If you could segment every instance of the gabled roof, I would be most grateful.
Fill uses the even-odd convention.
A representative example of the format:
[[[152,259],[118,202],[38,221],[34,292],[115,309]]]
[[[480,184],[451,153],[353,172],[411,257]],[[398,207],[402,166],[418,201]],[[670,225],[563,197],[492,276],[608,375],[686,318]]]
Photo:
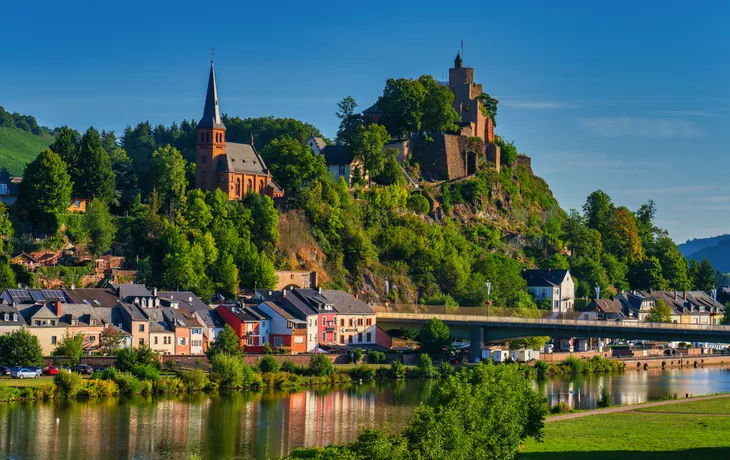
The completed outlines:
[[[288,311],[279,302],[272,300],[268,300],[263,302],[266,306],[272,310],[276,314],[277,314],[288,321],[299,323],[303,323],[306,321],[299,319],[294,316]]]
[[[327,165],[347,165],[352,163],[354,159],[354,155],[348,146],[343,146],[336,145],[332,146],[325,146],[321,151],[321,153],[325,158]]]
[[[0,295],[0,299],[4,299],[9,303],[20,303],[33,304],[38,302],[42,303],[52,301],[59,301],[62,303],[67,303],[71,301],[64,291],[59,289],[53,289],[49,290],[43,289],[5,289]]]
[[[265,163],[252,145],[226,142],[226,154],[218,157],[218,163],[216,167],[218,172],[231,172],[262,175],[267,175],[267,168]]]
[[[108,288],[78,288],[74,289],[63,290],[69,298],[75,303],[82,303],[91,305],[95,307],[102,307],[111,308],[117,305],[119,299],[114,291]]]
[[[341,290],[323,290],[322,293],[325,298],[333,305],[338,314],[374,314],[374,312],[368,304],[348,293]]]
[[[218,103],[217,88],[215,77],[213,62],[211,60],[210,72],[203,115],[197,126],[199,128],[215,128],[226,129],[220,118],[220,112]]]
[[[195,312],[199,318],[203,320],[204,324],[208,327],[215,328],[221,328],[225,326],[226,322],[222,319],[217,311],[213,309],[209,309],[205,311],[201,310],[196,310]]]
[[[209,306],[191,291],[159,291],[158,296],[164,305],[168,306],[170,302],[178,302],[182,306],[186,306],[192,310],[210,310]]]
[[[119,306],[120,310],[124,312],[126,316],[130,318],[133,321],[144,321],[148,319],[141,311],[139,307],[133,304],[124,302],[119,302]]]
[[[525,270],[522,277],[526,280],[528,288],[529,287],[558,286],[562,284],[569,272],[568,270],[560,269],[537,269],[535,270]]]
[[[145,308],[139,310],[148,318],[150,327],[150,332],[174,332],[170,325],[167,321],[161,309],[153,308]]]
[[[131,297],[151,297],[154,295],[142,284],[112,284],[112,287],[119,293],[119,297],[126,300]]]
[[[325,141],[322,137],[312,136],[310,136],[311,140],[312,138],[316,146],[321,150],[327,145]]]
[[[254,307],[246,306],[245,307],[233,305],[223,305],[219,307],[225,309],[237,317],[240,321],[245,322],[256,322],[268,319],[271,318],[266,314],[260,310]]]
[[[591,304],[594,308],[599,310],[605,313],[621,313],[623,310],[623,305],[620,300],[604,299],[595,299]]]

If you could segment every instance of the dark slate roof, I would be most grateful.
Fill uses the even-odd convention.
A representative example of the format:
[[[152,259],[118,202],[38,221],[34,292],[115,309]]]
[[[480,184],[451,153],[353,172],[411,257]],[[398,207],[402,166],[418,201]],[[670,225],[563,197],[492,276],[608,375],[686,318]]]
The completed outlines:
[[[220,118],[220,112],[218,102],[217,89],[213,62],[211,62],[210,72],[203,115],[197,126],[199,128],[219,128],[226,129]]]
[[[130,297],[151,297],[154,295],[142,284],[112,284],[112,287],[118,291],[120,299],[126,299]]]
[[[161,309],[153,308],[143,308],[145,309],[140,309],[149,320],[150,328],[150,332],[174,332],[167,320]]]
[[[210,310],[209,306],[191,291],[159,291],[158,296],[164,303],[175,302],[179,302],[182,306],[186,306],[192,310]]]
[[[383,112],[382,111],[377,104],[378,103],[375,103],[363,111],[363,114],[367,115],[368,114],[380,114]]]
[[[593,309],[598,309],[605,313],[621,313],[623,309],[623,304],[619,300],[605,299],[597,299],[590,303]]]
[[[554,286],[560,286],[568,273],[568,270],[556,269],[539,269],[537,270],[525,270],[523,273],[523,277],[526,281],[528,287]]]
[[[305,301],[293,294],[293,291],[288,291],[288,295],[283,300],[281,304],[285,310],[289,312],[294,316],[302,320],[306,320],[307,316],[317,315],[318,313],[315,309],[309,306]]]
[[[368,304],[348,293],[341,290],[323,290],[322,293],[325,298],[333,305],[338,314],[374,314],[374,312]]]
[[[343,165],[350,164],[354,161],[354,156],[351,150],[348,146],[343,146],[336,145],[332,146],[326,146],[321,150],[321,154],[325,156],[326,164],[329,165]]]
[[[0,325],[7,326],[11,326],[15,325],[20,326],[24,326],[27,324],[24,318],[20,313],[19,310],[10,305],[0,303]],[[5,312],[9,314],[9,321],[4,321],[4,316]],[[17,317],[18,321],[13,321],[13,315],[15,314],[19,315]]]
[[[196,312],[203,321],[207,327],[211,327],[220,328],[224,327],[226,323],[220,316],[218,312],[213,309],[208,309],[207,311],[197,310]]]
[[[263,303],[277,314],[289,321],[303,323],[304,321],[295,317],[282,306],[279,302],[272,300],[268,300]]]
[[[267,175],[267,170],[266,165],[253,146],[249,144],[243,144],[226,142],[226,154],[218,157],[217,171],[222,172],[232,172],[262,175]],[[244,183],[241,187],[245,187]]]
[[[126,317],[130,317],[134,321],[145,321],[147,318],[140,310],[139,306],[130,303],[120,302],[119,305],[120,310],[126,313]]]
[[[270,319],[270,317],[261,311],[253,307],[245,307],[230,305],[224,305],[219,308],[224,308],[230,312],[240,320],[244,322],[255,322],[267,319]]]
[[[57,289],[45,290],[47,289],[5,289],[0,296],[1,299],[5,299],[9,303],[28,303],[32,304],[38,302],[59,301],[63,303],[67,303],[71,301],[67,295],[63,290]]]
[[[112,289],[92,288],[78,288],[74,289],[63,290],[74,303],[82,303],[89,304],[95,307],[102,307],[111,308],[115,306],[119,299],[116,294]]]

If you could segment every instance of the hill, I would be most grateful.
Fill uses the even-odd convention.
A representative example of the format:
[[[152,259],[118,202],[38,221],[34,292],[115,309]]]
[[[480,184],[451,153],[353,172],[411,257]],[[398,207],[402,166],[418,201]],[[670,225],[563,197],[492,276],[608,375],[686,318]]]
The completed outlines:
[[[47,148],[53,141],[54,137],[50,134],[43,132],[37,135],[17,128],[5,127],[0,126],[0,169],[4,169],[8,171],[13,175],[22,175],[25,166],[36,157],[39,153]]]
[[[689,259],[695,259],[700,261],[706,258],[711,262],[716,269],[723,273],[730,273],[730,236],[725,235],[724,238],[720,237],[715,238],[721,238],[717,244],[710,246],[706,246],[687,257]]]
[[[679,252],[690,260],[693,254],[717,245],[721,243],[722,241],[730,239],[730,234],[726,234],[708,238],[701,238],[688,240],[684,243],[678,245]]]

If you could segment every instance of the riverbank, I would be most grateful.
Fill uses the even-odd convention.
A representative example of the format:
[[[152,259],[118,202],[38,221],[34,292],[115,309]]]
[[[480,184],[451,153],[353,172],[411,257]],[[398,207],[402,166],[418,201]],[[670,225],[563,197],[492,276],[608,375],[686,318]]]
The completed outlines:
[[[544,432],[543,442],[538,443],[533,440],[527,440],[516,457],[520,460],[551,459],[572,460],[586,458],[602,460],[621,458],[628,459],[637,458],[648,459],[701,458],[705,460],[730,458],[730,437],[726,436],[730,428],[730,393],[684,400],[655,402],[637,405],[615,407],[585,412],[548,417]]]

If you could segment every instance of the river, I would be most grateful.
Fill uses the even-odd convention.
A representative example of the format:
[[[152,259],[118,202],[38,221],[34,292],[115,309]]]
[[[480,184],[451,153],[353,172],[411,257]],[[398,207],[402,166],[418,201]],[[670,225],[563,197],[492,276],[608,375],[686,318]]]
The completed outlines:
[[[181,396],[176,398],[138,398],[83,402],[75,401],[58,401],[38,403],[0,403],[0,458],[17,460],[54,459],[183,459],[190,453],[199,453],[203,459],[279,458],[297,447],[347,442],[355,437],[359,426],[389,426],[393,430],[401,429],[416,406],[422,401],[427,401],[438,381],[406,381],[358,384],[339,389],[311,390],[293,393],[276,392]],[[558,376],[534,383],[537,389],[546,394],[551,405],[563,400],[580,409],[594,408],[600,386],[608,386],[615,404],[631,404],[670,397],[674,392],[680,397],[730,391],[730,368],[709,367],[702,369],[684,369],[628,371],[622,374],[598,375]]]

